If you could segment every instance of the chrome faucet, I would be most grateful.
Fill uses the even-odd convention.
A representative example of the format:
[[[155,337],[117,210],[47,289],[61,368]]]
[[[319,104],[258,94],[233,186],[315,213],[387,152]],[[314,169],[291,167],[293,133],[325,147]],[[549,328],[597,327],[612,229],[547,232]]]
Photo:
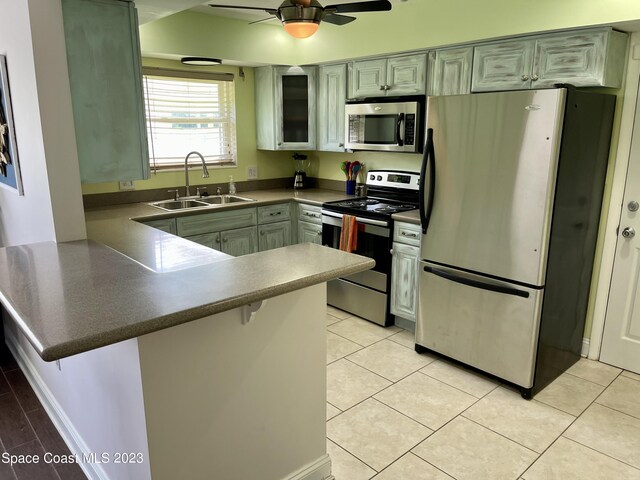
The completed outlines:
[[[202,162],[203,168],[203,178],[208,178],[209,174],[204,157],[200,153],[196,151],[192,151],[186,155],[185,160],[185,196],[188,197],[190,196],[190,189],[188,171],[189,167],[188,160],[191,155],[195,155],[199,156]]]

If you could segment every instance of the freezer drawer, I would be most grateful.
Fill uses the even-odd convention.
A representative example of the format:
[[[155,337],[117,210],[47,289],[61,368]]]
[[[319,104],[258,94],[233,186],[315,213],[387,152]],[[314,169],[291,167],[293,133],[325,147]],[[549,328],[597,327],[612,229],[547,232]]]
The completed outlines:
[[[420,262],[420,275],[419,315],[416,326],[416,343],[422,346],[497,376],[525,388],[531,388],[533,384],[543,291],[499,281],[426,262]]]

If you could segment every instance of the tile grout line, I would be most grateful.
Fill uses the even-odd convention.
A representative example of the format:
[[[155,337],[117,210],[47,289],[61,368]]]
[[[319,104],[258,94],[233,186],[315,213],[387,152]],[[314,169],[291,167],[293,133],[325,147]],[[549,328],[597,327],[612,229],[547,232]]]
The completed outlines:
[[[551,444],[543,451],[540,455],[521,475],[521,476],[525,474],[551,447],[553,445],[557,442],[560,437],[570,440],[573,439],[563,436],[583,415],[596,401],[609,387],[605,387],[591,402],[590,404],[585,407],[579,415],[575,416],[574,420],[569,424]],[[585,447],[609,457],[610,456],[604,453],[589,447],[585,446]],[[547,404],[539,400],[536,400],[540,403],[547,405]],[[557,409],[558,410],[570,414],[567,412],[562,411],[564,410]],[[531,399],[535,400],[535,397]],[[616,380],[614,379],[611,383]],[[555,407],[548,405],[553,408]],[[619,372],[618,376],[621,374]],[[581,377],[576,377],[579,378]],[[590,382],[593,383],[595,382]],[[578,443],[580,442],[575,442]]]
[[[601,452],[592,447],[588,445],[583,444],[583,443],[568,437],[562,436],[564,439],[572,442],[582,446],[594,452],[598,453],[615,461],[621,463],[634,469],[640,471],[640,467],[637,467],[603,452]]]
[[[598,402],[596,398],[593,403],[603,407],[609,408],[609,409],[619,413],[625,415],[634,419],[640,420],[640,417],[620,410],[611,406]]]
[[[484,394],[480,397],[465,391],[460,388],[450,384],[427,373],[422,371],[421,368],[418,372],[430,378],[446,385],[468,395],[470,395],[479,400],[484,398],[496,389],[502,385],[500,383],[496,383],[493,388]],[[422,368],[425,368],[436,361],[434,361]],[[438,361],[440,360],[435,360]]]
[[[617,378],[621,376],[622,372],[623,371],[617,373],[616,375],[607,385],[603,385],[575,374],[571,373],[568,370],[563,372],[563,373],[582,380],[586,381],[592,384],[600,386],[605,388],[605,389],[609,387]]]
[[[326,438],[333,443],[335,445],[348,454],[352,456],[365,465],[375,472],[376,472],[374,476],[378,474],[380,472],[374,468],[362,459],[353,453],[348,450],[344,447],[328,437]]]

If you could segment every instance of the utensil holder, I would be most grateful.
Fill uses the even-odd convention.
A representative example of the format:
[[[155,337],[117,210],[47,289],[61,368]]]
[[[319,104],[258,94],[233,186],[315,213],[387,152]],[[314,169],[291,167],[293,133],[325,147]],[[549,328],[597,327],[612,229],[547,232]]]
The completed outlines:
[[[354,195],[355,193],[356,181],[354,180],[346,180],[346,194],[349,195]]]

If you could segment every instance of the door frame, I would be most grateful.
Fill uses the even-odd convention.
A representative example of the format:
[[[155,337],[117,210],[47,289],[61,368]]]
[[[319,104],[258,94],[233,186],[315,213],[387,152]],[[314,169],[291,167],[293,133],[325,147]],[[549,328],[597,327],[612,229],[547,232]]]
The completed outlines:
[[[619,238],[617,231],[622,213],[627,176],[630,159],[633,134],[640,137],[640,32],[630,34],[625,82],[621,90],[623,105],[620,113],[616,115],[620,119],[616,154],[614,162],[610,164],[606,182],[611,188],[608,202],[604,202],[601,214],[598,250],[602,252],[601,260],[594,271],[588,312],[592,312],[592,326],[588,351],[588,358],[597,360],[600,356],[610,290],[612,281],[617,242]]]

